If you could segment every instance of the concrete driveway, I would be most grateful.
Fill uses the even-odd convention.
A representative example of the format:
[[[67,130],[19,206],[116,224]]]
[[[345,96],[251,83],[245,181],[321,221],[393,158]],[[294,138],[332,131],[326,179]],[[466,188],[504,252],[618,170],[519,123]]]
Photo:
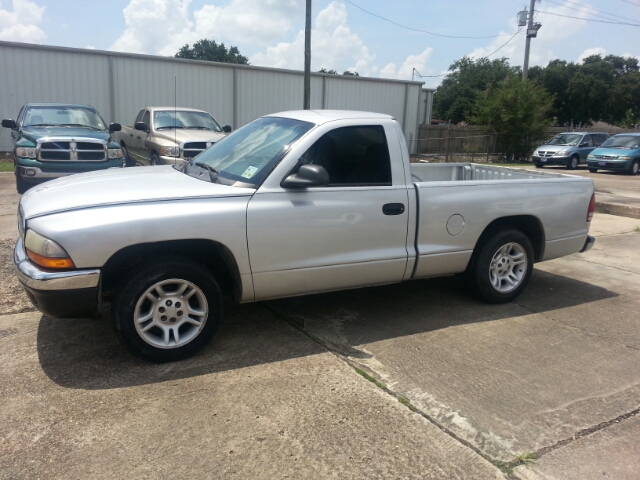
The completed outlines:
[[[637,479],[640,468],[640,295],[640,220],[597,213],[591,231],[599,237],[592,251],[537,265],[528,288],[516,302],[499,306],[478,303],[454,277],[239,306],[229,305],[222,332],[201,354],[185,362],[151,366],[132,357],[115,340],[108,318],[55,320],[30,310],[17,314],[19,302],[0,299],[0,478],[379,478],[418,478]],[[0,239],[14,239],[17,202],[11,175],[0,174]],[[10,242],[2,242],[2,260],[8,262]],[[11,282],[10,270],[2,268],[0,282]],[[525,467],[516,464],[535,459]]]

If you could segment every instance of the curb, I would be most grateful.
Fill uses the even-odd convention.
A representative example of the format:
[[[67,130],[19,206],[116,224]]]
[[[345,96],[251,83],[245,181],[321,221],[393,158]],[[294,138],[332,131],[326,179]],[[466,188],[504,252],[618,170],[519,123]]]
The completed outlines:
[[[596,202],[596,212],[619,216],[627,217],[631,218],[640,219],[640,206],[632,206],[621,204],[605,202]]]

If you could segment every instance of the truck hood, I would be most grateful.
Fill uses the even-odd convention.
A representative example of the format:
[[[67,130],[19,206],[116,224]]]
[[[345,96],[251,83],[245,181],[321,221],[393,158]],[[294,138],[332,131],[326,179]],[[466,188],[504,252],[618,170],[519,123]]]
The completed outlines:
[[[224,138],[225,134],[220,132],[216,132],[209,130],[183,129],[176,129],[174,134],[174,130],[166,130],[156,131],[155,134],[157,137],[180,143],[185,142],[206,142],[208,141],[213,143],[218,141],[223,138]]]
[[[171,165],[150,167],[115,168],[73,175],[50,181],[30,189],[21,199],[21,205],[26,219],[53,213],[110,205],[176,200],[192,198],[204,198],[238,196],[250,196],[255,193],[255,189],[212,183],[189,176],[176,170]]]
[[[616,158],[620,156],[633,156],[637,155],[640,150],[638,149],[628,149],[599,147],[592,151],[590,155],[606,156]]]
[[[43,137],[62,137],[85,138],[90,138],[108,141],[110,138],[110,133],[107,131],[99,131],[88,128],[70,127],[24,127],[22,130],[22,134],[26,137],[34,141],[34,142]]]

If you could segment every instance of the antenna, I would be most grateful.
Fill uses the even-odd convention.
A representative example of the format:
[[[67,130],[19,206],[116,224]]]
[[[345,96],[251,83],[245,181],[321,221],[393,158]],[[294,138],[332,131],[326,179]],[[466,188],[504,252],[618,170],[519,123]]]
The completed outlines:
[[[177,91],[177,76],[174,76],[174,143],[177,144]]]

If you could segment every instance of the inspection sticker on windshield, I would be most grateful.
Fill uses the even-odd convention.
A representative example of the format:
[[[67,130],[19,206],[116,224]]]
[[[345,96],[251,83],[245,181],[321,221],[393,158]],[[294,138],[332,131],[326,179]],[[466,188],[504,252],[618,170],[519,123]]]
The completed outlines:
[[[247,168],[241,176],[248,179],[252,178],[252,177],[258,170],[259,169],[253,166],[251,166]]]

